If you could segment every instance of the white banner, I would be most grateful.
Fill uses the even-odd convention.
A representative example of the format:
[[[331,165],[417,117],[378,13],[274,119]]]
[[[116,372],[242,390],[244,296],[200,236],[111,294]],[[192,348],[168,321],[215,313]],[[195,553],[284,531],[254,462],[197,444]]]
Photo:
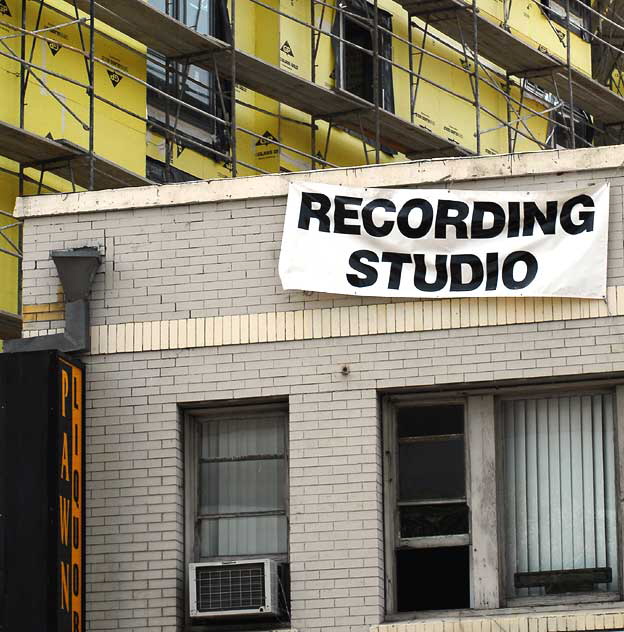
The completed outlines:
[[[523,296],[605,298],[606,284],[609,184],[588,189],[559,191],[482,191],[399,189],[360,189],[319,184],[290,184],[279,265],[279,273],[283,288],[342,294],[387,297],[428,297]]]

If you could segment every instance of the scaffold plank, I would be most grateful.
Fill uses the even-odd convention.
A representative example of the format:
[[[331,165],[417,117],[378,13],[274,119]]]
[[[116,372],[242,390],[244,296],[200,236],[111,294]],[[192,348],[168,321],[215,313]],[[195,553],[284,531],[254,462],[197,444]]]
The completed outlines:
[[[478,11],[477,18],[479,54],[515,75],[529,78],[535,84],[567,101],[569,92],[568,73],[565,61],[535,48]],[[464,42],[470,47],[473,41],[473,15],[470,4],[462,0],[441,0],[437,3],[430,0],[396,0],[410,15],[429,21],[430,25],[459,42]],[[571,73],[575,105],[596,117],[601,123],[612,124],[624,122],[624,98],[572,66]]]
[[[89,187],[89,156],[85,150],[70,142],[50,139],[0,120],[0,137],[2,141],[0,154],[26,167],[31,167],[53,173],[73,182],[84,189]],[[154,184],[150,180],[132,172],[102,157],[94,155],[95,190]]]
[[[72,159],[79,155],[76,151],[57,142],[12,125],[0,120],[0,134],[2,141],[0,148],[0,154],[21,164],[37,163]]]
[[[121,32],[170,58],[191,56],[200,53],[207,54],[228,48],[228,44],[216,38],[202,34],[190,28],[163,12],[151,6],[142,0],[99,0],[94,3],[95,17]],[[86,13],[90,11],[90,0],[76,0],[78,7]]]
[[[350,95],[329,89],[265,61],[248,53],[238,50],[236,54],[236,82],[254,91],[287,105],[314,116],[324,117],[337,112],[348,112],[360,107],[358,100]],[[216,64],[220,74],[227,78],[231,78],[231,50],[216,55]]]
[[[382,144],[394,150],[405,154],[411,159],[434,157],[453,157],[470,155],[474,153],[452,141],[436,134],[383,109],[379,109],[379,118],[380,136]],[[373,144],[376,134],[376,114],[370,103],[358,99],[360,106],[359,110],[337,115],[330,117],[334,122],[354,131],[359,132],[363,131]]]
[[[153,185],[154,182],[121,166],[116,163],[96,154],[94,158],[95,184],[94,189],[98,190]],[[82,154],[70,162],[75,184],[84,188],[89,188],[89,156],[82,148],[68,141],[63,140],[59,143]],[[65,179],[70,179],[70,171],[68,166],[53,171]]]

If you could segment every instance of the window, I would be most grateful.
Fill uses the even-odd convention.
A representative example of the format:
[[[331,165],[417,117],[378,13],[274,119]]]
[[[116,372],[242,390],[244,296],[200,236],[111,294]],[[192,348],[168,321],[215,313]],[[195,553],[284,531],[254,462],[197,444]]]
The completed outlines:
[[[404,395],[386,396],[383,401],[386,559],[386,610],[389,615],[429,610],[488,609],[508,606],[619,599],[621,594],[621,558],[618,547],[618,490],[622,480],[616,459],[617,433],[616,410],[624,404],[624,385],[611,390],[582,387],[569,391],[538,385],[529,392],[511,388],[441,400]]]
[[[185,547],[187,564],[202,562],[239,562],[252,569],[254,560],[274,560],[277,564],[277,584],[275,588],[279,604],[278,613],[269,619],[272,627],[287,627],[289,616],[288,520],[287,409],[284,405],[258,405],[192,410],[187,413],[185,432],[185,517],[186,524]],[[239,617],[230,617],[227,629],[238,630]]]
[[[254,556],[273,556],[284,559],[287,552],[286,416],[282,408],[253,410],[240,408],[235,412],[226,410],[216,411],[195,418],[195,438],[197,455],[195,533],[195,561]]]
[[[561,109],[554,112],[554,116],[552,136],[552,140],[554,148],[573,148],[570,127],[570,108],[568,104],[563,104]],[[581,147],[592,146],[594,138],[594,129],[591,118],[588,114],[578,108],[574,108],[574,129],[575,143],[576,147]]]
[[[223,98],[219,97],[218,84],[214,73],[194,65],[186,65],[181,61],[172,63],[168,74],[166,58],[150,49],[147,62],[148,83],[199,110],[228,121],[231,115],[230,101],[231,83],[225,80],[220,81]],[[162,95],[148,89],[148,114],[160,133],[167,129],[176,129],[178,146],[185,146],[184,138],[188,139],[188,147],[200,153],[211,156],[210,147],[224,154],[229,150],[229,131],[228,126],[198,112],[169,101]],[[200,32],[224,40],[228,40],[227,10],[223,0],[175,0],[169,3],[171,15],[188,26]],[[166,13],[166,0],[149,0],[150,5]],[[169,111],[169,122],[166,115]]]
[[[590,0],[570,0],[570,14],[569,19],[571,32],[575,33],[587,41],[591,40],[591,12],[584,7],[590,4]],[[561,25],[567,27],[568,24],[566,4],[565,0],[541,0],[542,10],[548,18]]]
[[[371,103],[375,103],[373,68],[373,42],[371,29],[366,24],[373,25],[374,6],[364,0],[346,0],[339,5],[345,10],[336,12],[336,18],[332,29],[333,33],[345,41],[333,39],[334,48],[337,86]],[[387,61],[379,60],[378,73],[378,105],[390,112],[394,112],[394,103],[392,73],[392,65]],[[380,29],[377,34],[379,55],[389,60],[392,59],[392,39],[390,34]],[[377,8],[379,25],[388,31],[392,31],[392,17],[390,13]]]
[[[612,393],[596,394],[506,400],[501,403],[504,444],[505,545],[507,576],[507,597],[533,596],[577,592],[618,590],[614,432],[614,406]]]
[[[394,558],[395,608],[397,612],[470,607],[469,580],[469,511],[467,501],[464,426],[464,407],[462,403],[447,403],[426,405],[398,405],[395,410],[388,439],[396,455],[394,471],[390,475],[397,482],[394,489],[395,503],[393,521],[395,534],[392,554]]]

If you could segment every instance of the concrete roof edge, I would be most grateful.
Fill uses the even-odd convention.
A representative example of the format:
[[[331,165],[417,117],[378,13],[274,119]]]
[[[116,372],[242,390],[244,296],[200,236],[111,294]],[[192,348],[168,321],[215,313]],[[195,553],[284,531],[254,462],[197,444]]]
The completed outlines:
[[[449,158],[365,166],[246,177],[98,191],[35,196],[18,198],[16,202],[15,215],[20,218],[27,218],[156,207],[191,205],[203,203],[286,196],[289,182],[321,182],[356,187],[395,187],[432,184],[447,181],[480,180],[514,176],[542,175],[556,173],[611,169],[624,166],[624,144],[604,147],[569,150],[555,150],[462,158]]]

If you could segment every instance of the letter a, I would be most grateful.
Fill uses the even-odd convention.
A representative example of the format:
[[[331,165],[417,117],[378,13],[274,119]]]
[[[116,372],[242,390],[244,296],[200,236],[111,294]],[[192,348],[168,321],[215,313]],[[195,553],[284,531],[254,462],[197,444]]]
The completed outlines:
[[[63,445],[61,465],[60,478],[69,482],[70,478],[69,477],[68,446],[68,440],[67,433],[63,433]]]

